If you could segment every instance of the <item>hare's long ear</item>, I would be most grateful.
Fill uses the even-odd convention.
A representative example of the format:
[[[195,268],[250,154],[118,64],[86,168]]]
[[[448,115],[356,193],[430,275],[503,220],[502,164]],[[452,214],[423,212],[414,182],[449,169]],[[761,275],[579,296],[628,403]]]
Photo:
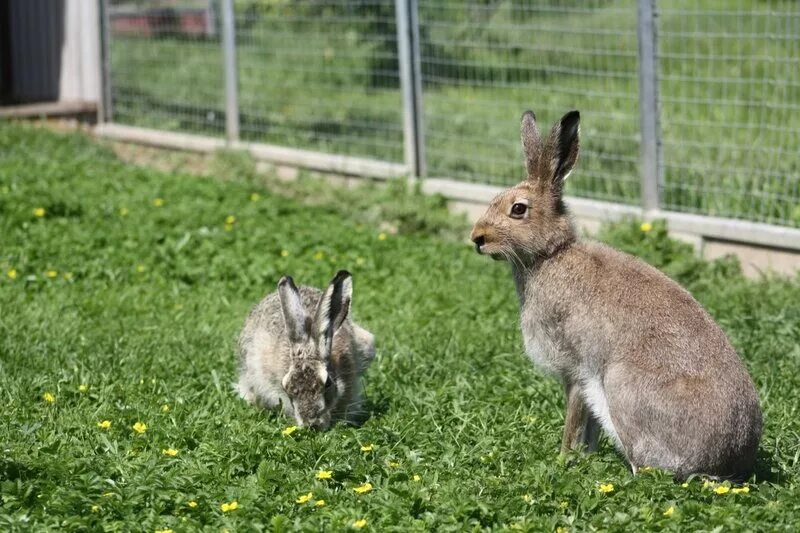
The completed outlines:
[[[545,173],[551,180],[554,195],[560,198],[564,181],[572,171],[578,159],[579,147],[579,135],[580,113],[576,110],[567,113],[553,127],[543,152],[540,167],[540,172]]]
[[[320,354],[326,358],[330,355],[333,336],[345,321],[349,313],[352,299],[352,275],[348,272],[342,269],[335,276],[323,294],[317,310],[316,319],[319,350]]]
[[[286,329],[290,342],[296,344],[304,342],[308,339],[310,332],[309,318],[302,303],[299,291],[290,276],[283,276],[278,284],[278,291],[284,320]]]
[[[535,179],[542,149],[542,143],[536,123],[535,113],[529,110],[523,113],[521,120],[521,141],[526,167],[528,179]]]

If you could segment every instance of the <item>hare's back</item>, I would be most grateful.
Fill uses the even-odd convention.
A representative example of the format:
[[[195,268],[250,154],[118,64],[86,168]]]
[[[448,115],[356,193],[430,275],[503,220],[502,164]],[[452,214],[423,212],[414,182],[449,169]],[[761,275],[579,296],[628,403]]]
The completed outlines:
[[[598,243],[582,243],[574,257],[567,258],[559,276],[564,291],[572,293],[568,298],[574,305],[576,315],[572,317],[578,328],[582,330],[595,346],[606,346],[611,359],[632,359],[631,363],[663,376],[673,370],[695,374],[702,374],[714,368],[737,367],[744,369],[722,330],[704,308],[684,288],[657,269],[634,257]]]

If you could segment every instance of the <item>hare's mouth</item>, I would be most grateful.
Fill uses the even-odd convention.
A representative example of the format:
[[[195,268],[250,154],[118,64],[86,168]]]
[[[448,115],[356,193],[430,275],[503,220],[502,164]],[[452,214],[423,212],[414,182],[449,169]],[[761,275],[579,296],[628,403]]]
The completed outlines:
[[[480,245],[476,244],[475,248],[478,254],[483,255],[487,255],[496,261],[501,261],[506,259],[505,255],[498,251],[487,250],[487,245],[482,243]]]

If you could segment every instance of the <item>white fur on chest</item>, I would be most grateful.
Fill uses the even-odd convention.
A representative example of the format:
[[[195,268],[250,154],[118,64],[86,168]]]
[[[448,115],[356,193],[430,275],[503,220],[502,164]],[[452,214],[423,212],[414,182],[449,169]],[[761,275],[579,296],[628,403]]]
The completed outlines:
[[[558,362],[562,359],[559,356],[559,349],[557,345],[550,336],[545,333],[542,328],[534,327],[523,327],[522,329],[525,352],[534,364],[540,369],[551,374],[559,374],[559,367]]]
[[[556,337],[550,335],[546,326],[534,312],[522,312],[522,330],[525,352],[534,364],[540,369],[555,376],[564,377],[568,375],[576,376],[579,384],[582,396],[590,411],[610,437],[619,445],[619,438],[611,417],[608,403],[602,381],[600,369],[585,367],[576,369],[574,360],[560,348]]]

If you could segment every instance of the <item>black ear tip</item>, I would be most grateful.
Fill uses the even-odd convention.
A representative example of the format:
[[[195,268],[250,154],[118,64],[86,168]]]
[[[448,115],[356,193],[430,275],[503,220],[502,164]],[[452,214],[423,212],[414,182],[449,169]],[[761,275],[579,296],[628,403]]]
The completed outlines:
[[[562,124],[567,123],[580,122],[580,112],[577,110],[572,110],[564,115],[562,119]]]
[[[352,276],[350,272],[346,270],[341,270],[336,273],[336,274],[333,280],[332,279],[332,283],[340,283],[347,279],[347,278],[351,278]]]
[[[527,119],[532,119],[534,122],[536,119],[535,113],[531,110],[526,110],[522,115],[521,120],[524,121]]]
[[[279,281],[278,283],[278,287],[282,287],[286,285],[293,288],[295,287],[295,285],[292,277],[287,275],[284,275]]]

